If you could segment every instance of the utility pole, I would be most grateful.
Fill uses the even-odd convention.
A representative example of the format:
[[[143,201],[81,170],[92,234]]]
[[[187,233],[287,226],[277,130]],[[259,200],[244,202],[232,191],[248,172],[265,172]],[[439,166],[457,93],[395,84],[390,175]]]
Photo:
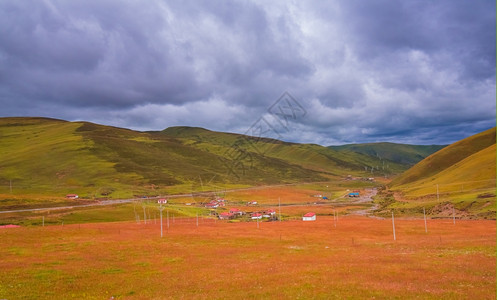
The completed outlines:
[[[162,203],[160,203],[160,220],[161,236],[162,239],[163,235],[163,227],[162,216],[162,212],[163,208],[162,207]]]
[[[425,232],[426,234],[427,232],[427,223],[425,211],[425,208],[423,207],[424,218]]]
[[[439,185],[438,184],[436,185],[437,191],[437,200],[439,203]]]
[[[143,206],[144,220],[144,224],[147,224],[146,215],[146,209],[144,204]]]
[[[278,198],[279,202],[279,220],[281,223],[281,206],[280,197]]]
[[[394,217],[394,213],[392,210],[392,219],[393,233],[393,237],[395,241],[396,239],[395,228]]]
[[[336,229],[337,223],[337,215],[335,210],[333,211],[334,219],[334,226]]]
[[[10,193],[12,193],[12,180],[10,180]]]
[[[159,199],[158,201],[159,205],[160,215],[160,220],[161,236],[162,239],[163,235],[163,213],[164,207],[162,205],[163,203],[167,203],[168,202],[163,200],[165,199]],[[168,210],[167,213],[167,229],[169,229],[169,225]]]

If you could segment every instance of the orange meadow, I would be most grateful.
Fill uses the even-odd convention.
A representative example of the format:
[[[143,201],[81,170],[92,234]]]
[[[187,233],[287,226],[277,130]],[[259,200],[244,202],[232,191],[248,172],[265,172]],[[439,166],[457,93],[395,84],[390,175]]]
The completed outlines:
[[[426,234],[423,219],[396,219],[396,241],[393,240],[392,221],[355,216],[341,216],[335,225],[333,217],[319,217],[315,222],[290,221],[276,222],[250,222],[232,223],[210,219],[200,219],[198,228],[195,219],[176,219],[168,229],[164,221],[164,237],[160,238],[160,224],[152,222],[146,225],[128,222],[0,229],[0,299],[151,299],[165,299],[262,298],[268,297],[278,299],[298,298],[305,299],[361,298],[496,299],[496,221],[457,220],[455,225],[449,220],[429,220]]]

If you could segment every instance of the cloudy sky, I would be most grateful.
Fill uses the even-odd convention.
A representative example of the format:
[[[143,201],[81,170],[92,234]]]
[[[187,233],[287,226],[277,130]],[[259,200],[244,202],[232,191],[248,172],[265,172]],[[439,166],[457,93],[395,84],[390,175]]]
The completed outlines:
[[[327,145],[348,143],[385,141],[424,144],[450,143],[494,126],[496,119],[496,63],[495,0],[380,1],[168,1],[34,0],[30,1],[0,0],[0,116],[41,116],[72,120],[82,120],[140,130],[157,130],[180,125],[204,127],[213,130],[243,133],[264,123],[283,140]],[[270,131],[263,131],[266,136],[273,137]]]

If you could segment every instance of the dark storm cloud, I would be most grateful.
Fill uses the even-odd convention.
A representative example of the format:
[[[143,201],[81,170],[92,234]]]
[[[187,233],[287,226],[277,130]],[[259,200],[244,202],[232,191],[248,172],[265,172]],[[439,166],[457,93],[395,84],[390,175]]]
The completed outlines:
[[[0,115],[40,115],[73,120],[85,120],[143,130],[155,130],[174,125],[188,125],[241,133],[266,112],[267,108],[287,90],[307,109],[306,118],[298,119],[283,136],[286,140],[327,144],[350,142],[394,141],[417,143],[448,143],[493,126],[495,122],[495,3],[490,1],[321,1],[288,3],[284,1],[219,1],[208,3],[193,1],[7,1],[0,3],[0,101],[3,107]]]

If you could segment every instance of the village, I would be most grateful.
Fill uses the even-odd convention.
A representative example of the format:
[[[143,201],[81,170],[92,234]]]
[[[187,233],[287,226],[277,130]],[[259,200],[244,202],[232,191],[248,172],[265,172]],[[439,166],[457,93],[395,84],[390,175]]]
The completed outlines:
[[[240,205],[235,205],[236,207],[227,207],[228,201],[222,197],[215,195],[210,195],[211,200],[208,203],[200,202],[195,203],[189,202],[184,203],[184,205],[202,207],[209,210],[209,215],[220,220],[237,221],[264,221],[268,222],[281,220],[281,212],[277,216],[276,209],[260,207],[258,201],[249,201],[245,203],[246,209],[242,209]],[[302,221],[316,221],[316,213],[311,211],[301,215]],[[330,200],[329,198],[320,194],[314,194],[309,197],[321,199],[313,202],[315,205],[327,203],[323,200]],[[361,196],[360,190],[348,190],[343,197],[354,198]],[[161,205],[172,204],[165,198],[158,198],[157,203]],[[78,194],[67,194],[64,198],[74,200],[79,199]]]

